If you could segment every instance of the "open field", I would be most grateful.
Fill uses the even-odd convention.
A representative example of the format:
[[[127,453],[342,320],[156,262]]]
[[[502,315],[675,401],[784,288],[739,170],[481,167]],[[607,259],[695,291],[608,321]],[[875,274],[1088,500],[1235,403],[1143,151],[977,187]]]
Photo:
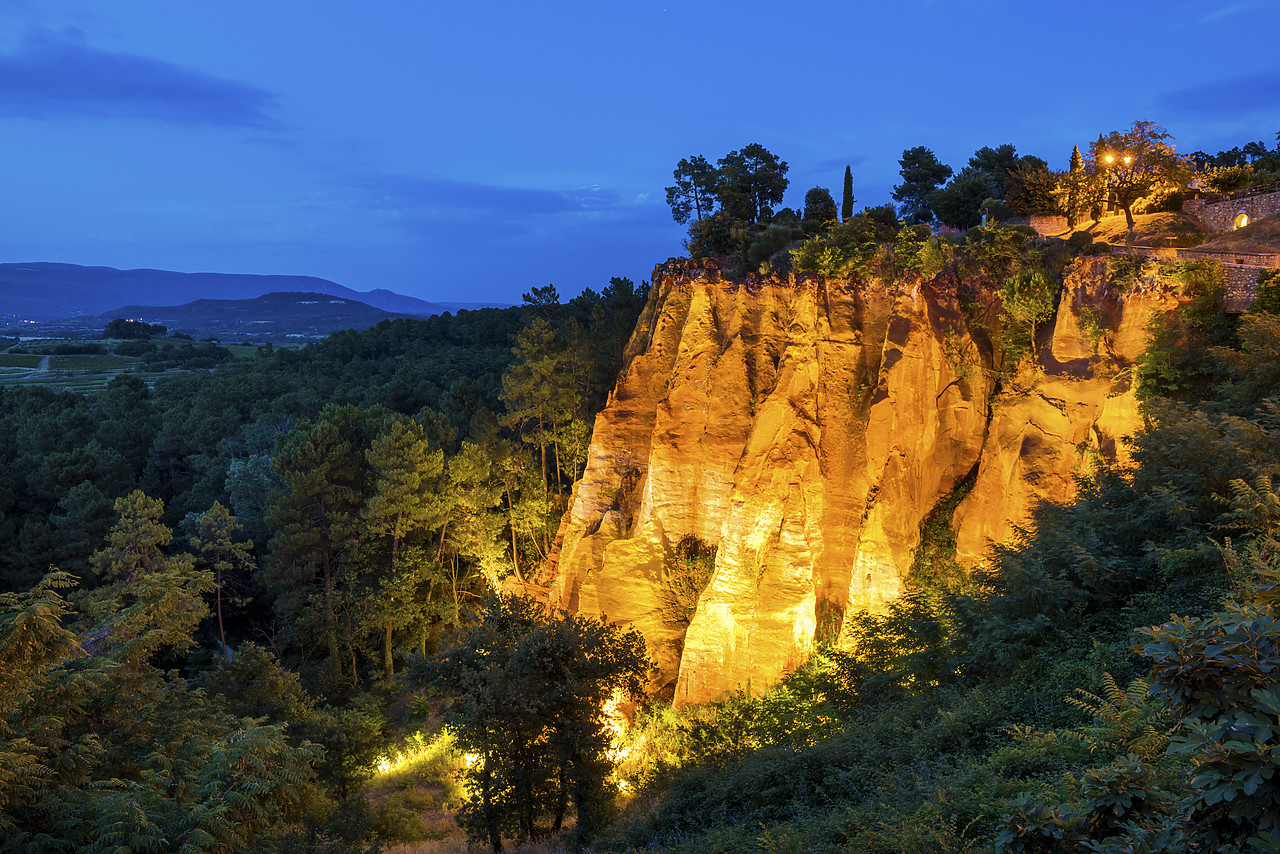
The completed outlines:
[[[137,364],[139,359],[130,357],[110,355],[73,355],[69,356],[50,356],[50,371],[119,371]]]
[[[41,357],[37,355],[25,354],[9,354],[0,354],[0,368],[14,368],[33,369],[39,367]]]
[[[133,369],[140,362],[136,358],[117,356],[45,356],[18,354],[0,354],[0,385],[39,385],[55,390],[82,393],[93,393],[103,390],[112,379],[125,372],[142,379],[149,387],[153,386],[161,372],[137,372]]]
[[[253,345],[243,344],[222,344],[224,348],[231,352],[233,358],[238,360],[252,358],[257,355],[259,348]]]

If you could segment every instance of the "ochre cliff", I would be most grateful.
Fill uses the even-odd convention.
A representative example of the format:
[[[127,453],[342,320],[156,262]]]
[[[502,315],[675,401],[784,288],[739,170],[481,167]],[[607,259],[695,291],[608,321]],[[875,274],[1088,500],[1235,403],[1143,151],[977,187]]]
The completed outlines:
[[[610,403],[596,421],[587,468],[560,529],[559,548],[543,571],[553,605],[633,623],[644,633],[661,672],[654,687],[673,690],[676,703],[703,702],[739,688],[765,688],[804,660],[817,640],[837,636],[846,610],[881,608],[901,592],[926,516],[962,482],[973,486],[952,516],[961,560],[981,561],[989,542],[1003,540],[1037,500],[1070,498],[1076,473],[1095,454],[1124,460],[1122,441],[1140,422],[1129,377],[1151,316],[1175,306],[1177,299],[1156,286],[1115,296],[1105,260],[1085,259],[1069,269],[1052,329],[1042,330],[1038,360],[999,382],[999,298],[980,286],[958,297],[954,276],[925,282],[912,272],[895,282],[848,283],[807,278],[726,280],[710,262],[676,261],[659,267]],[[682,541],[714,550],[714,570],[689,619],[671,607]]]

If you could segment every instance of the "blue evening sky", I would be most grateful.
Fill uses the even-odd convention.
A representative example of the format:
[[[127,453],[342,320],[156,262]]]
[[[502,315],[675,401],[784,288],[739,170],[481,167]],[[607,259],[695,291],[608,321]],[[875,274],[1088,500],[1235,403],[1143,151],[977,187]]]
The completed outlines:
[[[684,229],[671,221],[663,191],[679,158],[698,153],[712,159],[759,141],[791,164],[787,205],[800,206],[806,189],[821,184],[838,196],[846,163],[853,166],[859,206],[888,202],[903,148],[924,144],[957,169],[978,147],[1009,142],[1064,169],[1072,147],[1143,118],[1167,126],[1183,151],[1217,149],[1260,139],[1273,146],[1280,127],[1280,52],[1266,46],[1280,26],[1276,0],[1043,3],[1024,0],[882,0],[878,2],[685,2],[681,1],[440,3],[429,0],[217,0],[0,0],[0,126],[4,143],[0,261],[55,261],[126,268],[317,275],[359,290],[383,287],[431,300],[518,302],[530,287],[554,282],[565,297],[618,275],[647,280],[654,263],[680,253]]]

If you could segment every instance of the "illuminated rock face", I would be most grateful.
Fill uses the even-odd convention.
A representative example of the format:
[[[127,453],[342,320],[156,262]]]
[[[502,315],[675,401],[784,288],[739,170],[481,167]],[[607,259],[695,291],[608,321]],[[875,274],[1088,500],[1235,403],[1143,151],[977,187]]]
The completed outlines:
[[[901,592],[925,516],[964,479],[972,479],[973,489],[954,513],[959,555],[970,563],[980,560],[989,540],[1003,540],[1037,500],[1069,498],[1075,474],[1094,452],[1115,458],[1138,423],[1136,399],[1119,375],[1139,352],[1148,318],[1176,303],[1161,291],[1117,298],[1109,292],[1105,260],[1082,261],[1067,279],[1060,310],[1040,360],[997,389],[992,365],[1000,365],[998,298],[979,291],[967,314],[944,277],[926,284],[910,273],[901,282],[857,285],[808,279],[726,281],[712,265],[678,261],[656,269],[652,294],[631,342],[619,384],[596,423],[587,467],[544,573],[553,605],[633,623],[644,633],[660,671],[653,687],[673,691],[676,703],[704,702],[736,689],[764,689],[804,660],[818,638],[836,636],[846,610],[881,608]],[[688,624],[671,605],[679,542],[690,536],[715,549],[714,571]],[[1105,330],[1095,355],[1088,329]]]

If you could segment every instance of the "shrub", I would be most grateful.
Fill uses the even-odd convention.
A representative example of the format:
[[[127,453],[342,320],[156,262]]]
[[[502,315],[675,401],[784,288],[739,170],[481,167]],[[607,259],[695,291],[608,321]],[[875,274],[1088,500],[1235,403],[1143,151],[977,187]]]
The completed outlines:
[[[1002,201],[991,198],[986,198],[982,203],[982,207],[987,210],[989,223],[1003,222],[1017,216],[1016,212]]]
[[[733,255],[742,249],[742,230],[746,223],[732,217],[723,211],[719,211],[711,216],[694,222],[690,227],[687,248],[692,258],[698,258],[713,255]]]
[[[1249,309],[1249,313],[1267,313],[1280,315],[1280,268],[1273,268],[1262,272],[1259,277],[1257,296]]]
[[[1083,254],[1088,254],[1094,243],[1092,235],[1084,231],[1076,231],[1067,238],[1066,243],[1067,247],[1073,251]]]
[[[717,548],[712,545],[705,544],[695,535],[690,534],[683,538],[677,546],[673,560],[667,565],[661,593],[664,618],[667,622],[689,624],[695,612],[698,600],[710,579],[714,570]]]
[[[749,245],[746,253],[747,269],[763,272],[769,272],[766,268],[775,257],[790,258],[783,251],[797,240],[803,238],[805,232],[793,226],[772,225],[761,233],[757,234]]]

